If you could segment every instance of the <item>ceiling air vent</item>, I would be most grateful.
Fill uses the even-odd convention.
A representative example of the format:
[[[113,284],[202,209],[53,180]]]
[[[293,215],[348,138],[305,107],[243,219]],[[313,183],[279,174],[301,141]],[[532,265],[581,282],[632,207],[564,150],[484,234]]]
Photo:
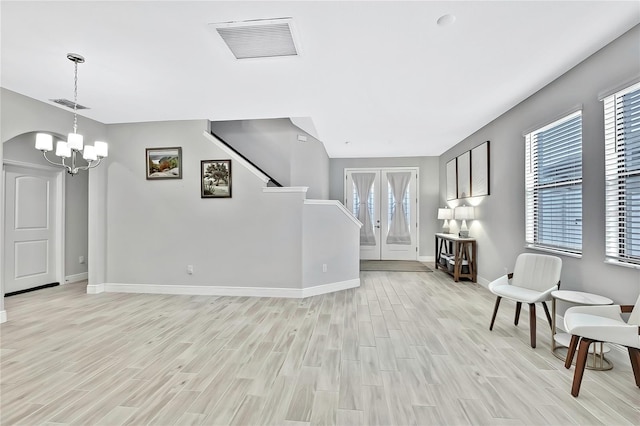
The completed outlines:
[[[73,110],[74,108],[74,102],[67,99],[51,99],[49,100],[55,103],[69,108]],[[90,109],[87,107],[79,104],[78,103],[76,107],[78,111],[79,110],[86,109]]]
[[[265,58],[270,57],[293,56],[299,55],[293,36],[291,17],[275,19],[209,24],[210,29],[215,29],[237,59]]]

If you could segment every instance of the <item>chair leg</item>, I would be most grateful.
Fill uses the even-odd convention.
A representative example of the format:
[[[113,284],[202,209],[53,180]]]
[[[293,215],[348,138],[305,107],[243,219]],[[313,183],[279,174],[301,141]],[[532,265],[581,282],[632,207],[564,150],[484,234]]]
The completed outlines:
[[[576,335],[572,335],[571,338],[565,362],[565,368],[568,369],[571,367],[575,353],[580,337]]]
[[[637,386],[640,387],[640,350],[635,348],[628,347],[628,351],[631,362],[633,373],[634,371],[635,381]]]
[[[521,309],[522,303],[520,302],[516,302],[516,307],[514,323],[515,326],[518,326]]]
[[[534,348],[536,347],[536,311],[535,304],[531,303],[533,304],[529,304],[529,309],[530,335],[530,339],[531,347]]]
[[[490,329],[491,331],[493,328],[497,313],[500,303],[502,298],[499,295],[496,300],[493,315],[491,320]]]
[[[552,319],[548,308],[546,304],[547,303],[543,301],[542,304],[548,321],[550,328],[551,330],[552,328]]]
[[[572,396],[576,397],[578,396],[582,380],[586,364],[588,355],[588,351],[590,344],[595,342],[595,340],[589,339],[583,337],[580,341],[576,365],[574,375],[573,383],[571,392]]]

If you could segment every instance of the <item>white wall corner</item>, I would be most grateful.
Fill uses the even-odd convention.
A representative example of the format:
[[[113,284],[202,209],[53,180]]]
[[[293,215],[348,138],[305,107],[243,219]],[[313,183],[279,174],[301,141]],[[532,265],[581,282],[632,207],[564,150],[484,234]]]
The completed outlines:
[[[4,323],[7,322],[7,315],[6,310],[2,310],[1,312],[0,310],[0,323]]]
[[[86,289],[87,294],[97,294],[105,292],[105,284],[88,284],[87,287],[87,291]]]
[[[65,283],[72,283],[87,280],[88,278],[88,271],[83,273],[71,275],[65,277]]]

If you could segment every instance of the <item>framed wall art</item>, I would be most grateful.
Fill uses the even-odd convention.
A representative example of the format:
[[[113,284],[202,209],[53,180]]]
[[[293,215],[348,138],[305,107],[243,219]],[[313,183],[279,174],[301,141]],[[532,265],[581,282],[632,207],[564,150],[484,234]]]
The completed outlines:
[[[446,200],[453,200],[457,198],[457,166],[456,157],[446,164]]]
[[[181,147],[168,147],[164,148],[146,148],[146,179],[149,180],[172,179],[182,179],[182,152]]]
[[[231,160],[201,160],[201,198],[231,198],[232,194],[232,181]]]
[[[471,196],[471,158],[470,151],[468,151],[457,157],[457,186],[458,198],[466,198]]]
[[[490,142],[486,141],[471,150],[471,196],[483,196],[490,195],[489,181],[490,161]]]

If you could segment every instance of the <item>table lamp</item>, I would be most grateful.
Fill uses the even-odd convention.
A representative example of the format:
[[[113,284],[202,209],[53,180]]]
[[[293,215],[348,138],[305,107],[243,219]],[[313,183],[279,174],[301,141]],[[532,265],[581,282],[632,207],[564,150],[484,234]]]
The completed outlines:
[[[438,211],[438,219],[440,220],[444,220],[444,221],[442,229],[442,233],[447,234],[449,233],[449,220],[454,218],[453,217],[453,210],[448,208],[439,208]]]
[[[460,228],[459,235],[462,238],[469,238],[469,231],[465,220],[474,220],[474,207],[470,206],[460,206],[455,208],[454,216],[457,221],[459,219],[463,221]]]

